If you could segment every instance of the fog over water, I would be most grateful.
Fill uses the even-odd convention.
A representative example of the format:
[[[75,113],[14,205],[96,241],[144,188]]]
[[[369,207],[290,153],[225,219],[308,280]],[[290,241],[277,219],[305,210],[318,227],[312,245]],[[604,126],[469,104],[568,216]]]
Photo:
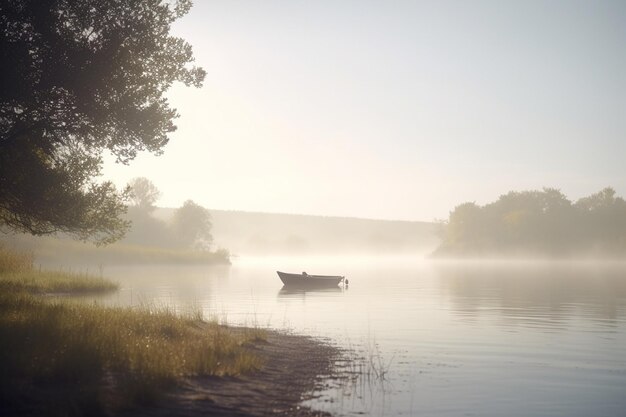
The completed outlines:
[[[258,369],[257,354],[224,352],[219,343],[240,349],[241,343],[223,342],[225,328],[184,321],[175,348],[169,319],[140,310],[167,308],[231,326],[266,328],[315,338],[340,348],[333,375],[319,375],[319,384],[300,404],[335,416],[626,417],[626,1],[362,0],[241,0],[59,1],[11,0],[0,4],[0,55],[3,66],[0,93],[0,333],[0,412],[6,414],[6,398],[26,414],[114,414],[123,406],[143,405],[148,398],[169,399],[160,382],[198,376],[242,374]],[[280,395],[292,410],[292,397],[247,373],[256,397],[243,395],[229,413],[243,415]],[[300,350],[289,367],[268,360],[268,377],[290,386],[292,373],[302,372]],[[57,299],[137,308],[138,312],[94,308],[92,318]],[[306,346],[309,338],[267,338],[281,361],[291,345]],[[347,279],[337,287],[320,289],[284,288],[277,271],[306,286]],[[193,392],[194,407],[228,407],[199,391]],[[137,368],[149,351],[154,371]],[[196,345],[194,368],[186,348]],[[323,366],[306,368],[313,377]],[[242,366],[225,369],[230,360]]]
[[[266,327],[321,337],[362,357],[361,376],[351,383],[331,381],[309,405],[341,415],[409,415],[456,416],[465,415],[496,416],[618,416],[626,407],[626,353],[626,263],[617,262],[501,261],[428,261],[405,256],[373,257],[318,257],[239,257],[231,267],[175,266],[143,267],[107,267],[104,272],[121,283],[121,291],[97,300],[116,305],[168,305],[182,310],[200,305],[206,318],[217,318],[230,324]],[[351,282],[348,288],[317,290],[284,289],[274,270],[346,275]],[[376,371],[384,371],[384,378],[373,377]]]

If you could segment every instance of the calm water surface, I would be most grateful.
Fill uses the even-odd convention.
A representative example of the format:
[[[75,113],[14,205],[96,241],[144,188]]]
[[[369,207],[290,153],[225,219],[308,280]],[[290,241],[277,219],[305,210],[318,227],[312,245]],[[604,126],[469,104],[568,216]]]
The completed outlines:
[[[106,267],[105,275],[119,281],[123,289],[102,299],[106,303],[129,305],[145,303],[171,306],[180,310],[201,306],[206,317],[216,317],[231,324],[266,326],[330,339],[334,344],[351,349],[365,359],[361,369],[362,377],[350,384],[329,383],[308,405],[340,415],[404,416],[626,416],[626,264],[613,263],[433,262],[395,258],[285,258],[239,259],[230,267]],[[346,275],[350,281],[349,289],[297,291],[284,290],[275,270]],[[385,371],[384,379],[375,375]]]

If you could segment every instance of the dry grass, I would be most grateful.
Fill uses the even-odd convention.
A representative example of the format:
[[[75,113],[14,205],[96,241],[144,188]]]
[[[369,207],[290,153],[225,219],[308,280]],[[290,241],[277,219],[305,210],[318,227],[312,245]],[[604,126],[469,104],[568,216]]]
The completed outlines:
[[[10,265],[0,273],[0,370],[0,408],[12,414],[82,415],[105,414],[113,408],[155,401],[166,387],[173,385],[182,377],[193,375],[235,375],[257,369],[262,365],[260,359],[245,348],[246,343],[263,338],[263,331],[233,331],[215,322],[202,322],[202,312],[193,310],[181,315],[165,307],[115,308],[39,296],[35,293],[84,291],[87,287],[92,291],[96,282],[100,289],[114,285],[101,278],[65,273],[36,271],[22,258],[4,249],[0,251],[0,265]]]
[[[101,277],[97,277],[82,273],[75,273],[59,271],[43,271],[29,270],[31,271],[11,272],[0,273],[0,287],[5,290],[20,291],[25,291],[31,293],[77,293],[100,292],[112,291],[118,288],[117,284]]]
[[[11,272],[19,272],[28,271],[33,269],[34,255],[31,253],[16,251],[6,247],[0,244],[0,273]]]
[[[118,288],[117,284],[103,278],[94,276],[88,274],[63,271],[44,271],[33,269],[33,254],[15,251],[5,247],[0,246],[0,288],[4,291],[25,291],[31,293],[76,293],[113,291]]]

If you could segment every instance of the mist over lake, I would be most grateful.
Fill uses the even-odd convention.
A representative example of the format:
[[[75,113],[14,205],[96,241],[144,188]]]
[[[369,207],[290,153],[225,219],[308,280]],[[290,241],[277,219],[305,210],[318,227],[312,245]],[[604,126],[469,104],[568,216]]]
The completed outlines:
[[[572,1],[413,0],[409,1],[145,0],[2,0],[0,10],[0,414],[15,417],[170,417],[340,417],[419,416],[446,417],[625,417],[626,410],[626,0]]]
[[[357,351],[367,366],[382,367],[384,379],[362,375],[351,384],[329,381],[331,388],[319,390],[320,397],[308,402],[313,408],[330,411],[335,415],[401,415],[462,416],[469,410],[480,416],[618,416],[625,407],[626,365],[626,264],[621,262],[429,261],[406,257],[241,257],[230,267],[107,267],[106,274],[122,283],[120,292],[95,299],[113,305],[165,304],[183,310],[199,304],[206,318],[216,317],[233,325],[256,325],[322,337],[339,346]],[[350,279],[349,287],[317,290],[284,289],[275,272],[277,267],[288,269],[304,268],[312,272],[342,272]]]

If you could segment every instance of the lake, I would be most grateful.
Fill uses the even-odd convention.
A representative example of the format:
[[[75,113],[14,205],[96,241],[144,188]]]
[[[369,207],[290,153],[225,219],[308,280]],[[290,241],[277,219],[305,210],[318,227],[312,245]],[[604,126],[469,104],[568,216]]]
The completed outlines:
[[[237,258],[231,267],[177,266],[104,267],[104,275],[120,282],[122,290],[98,299],[102,302],[119,305],[168,305],[178,310],[201,307],[205,316],[236,325],[261,326],[324,338],[357,354],[361,359],[358,380],[341,383],[332,380],[307,405],[339,415],[406,416],[621,416],[626,415],[626,263],[560,262],[451,262],[399,258],[351,257],[311,257],[303,258]],[[331,290],[284,290],[275,270],[348,276],[350,287]]]

